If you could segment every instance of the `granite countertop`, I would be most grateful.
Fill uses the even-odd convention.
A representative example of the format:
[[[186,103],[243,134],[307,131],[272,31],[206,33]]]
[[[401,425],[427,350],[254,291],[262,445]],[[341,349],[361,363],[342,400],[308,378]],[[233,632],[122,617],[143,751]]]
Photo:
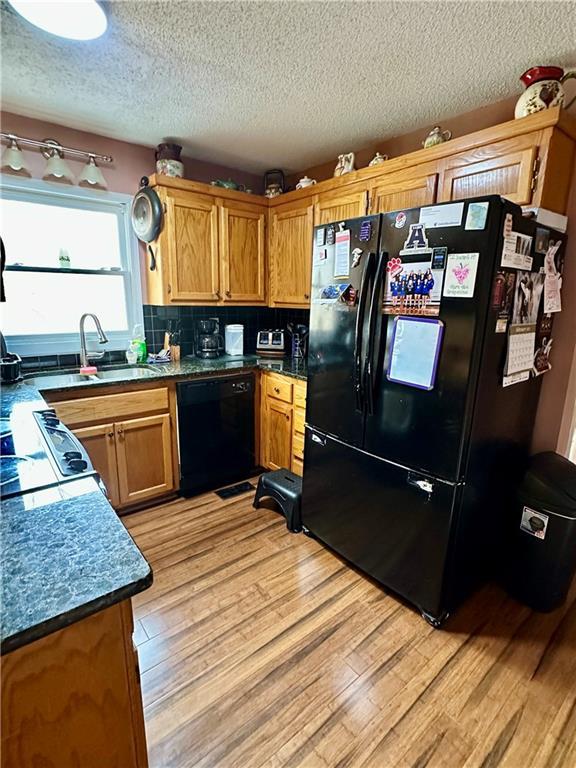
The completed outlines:
[[[119,384],[134,384],[166,379],[190,378],[231,373],[239,373],[257,370],[271,370],[301,380],[307,380],[307,366],[305,361],[299,361],[288,358],[267,358],[250,355],[236,357],[223,355],[220,359],[204,360],[193,357],[187,357],[178,362],[154,364],[143,366],[117,366],[103,367],[93,376],[80,376],[76,369],[43,371],[28,377],[24,382],[42,391],[51,391],[92,387],[115,386]]]
[[[0,651],[5,654],[142,591],[152,584],[152,571],[119,518],[102,493],[96,480],[92,476],[62,483],[58,486],[2,500],[2,514],[0,520],[0,536],[2,543],[2,570],[0,576],[2,611],[0,622]],[[19,431],[37,428],[30,411],[47,407],[39,392],[29,385],[20,382],[2,387],[1,417],[9,420],[17,444]]]

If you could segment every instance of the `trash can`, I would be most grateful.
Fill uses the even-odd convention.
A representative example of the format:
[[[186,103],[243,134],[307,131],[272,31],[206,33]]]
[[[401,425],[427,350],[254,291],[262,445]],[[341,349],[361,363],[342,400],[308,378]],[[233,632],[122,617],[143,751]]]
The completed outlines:
[[[507,587],[511,595],[535,610],[546,612],[553,610],[564,603],[576,570],[576,465],[553,451],[534,455],[518,492],[518,501],[513,518],[514,526],[510,533],[509,551],[505,555],[507,562]]]

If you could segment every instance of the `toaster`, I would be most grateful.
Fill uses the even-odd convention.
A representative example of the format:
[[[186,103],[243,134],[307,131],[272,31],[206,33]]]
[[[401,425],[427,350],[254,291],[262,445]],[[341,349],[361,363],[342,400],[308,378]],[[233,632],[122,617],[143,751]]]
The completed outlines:
[[[285,356],[285,336],[283,328],[274,330],[262,330],[258,331],[256,348],[257,354],[268,356],[281,357]]]

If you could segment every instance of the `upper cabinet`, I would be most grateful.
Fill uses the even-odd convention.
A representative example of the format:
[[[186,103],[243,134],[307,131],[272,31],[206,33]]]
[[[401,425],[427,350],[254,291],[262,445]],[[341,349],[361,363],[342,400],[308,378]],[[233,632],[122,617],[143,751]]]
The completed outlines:
[[[240,193],[229,193],[219,190],[218,195],[197,193],[196,188],[214,189],[205,185],[192,182],[181,182],[183,188],[167,186],[163,183],[155,186],[164,207],[164,221],[162,230],[156,243],[150,244],[155,258],[147,257],[147,287],[149,303],[160,305],[173,304],[243,304],[256,305],[266,303],[266,228],[267,202],[265,198],[254,198],[254,203],[243,201],[248,195]]]
[[[305,307],[309,305],[310,295],[313,226],[314,222],[314,204],[309,198],[304,200],[277,206],[270,211],[269,263],[270,285],[270,305],[280,307]]]
[[[220,255],[222,298],[227,303],[242,302],[253,304],[265,303],[266,293],[266,265],[265,261],[266,209],[261,206],[224,201],[220,205]]]
[[[217,302],[220,297],[219,290],[218,208],[214,199],[207,196],[194,194],[183,196],[168,192],[165,197],[166,213],[165,228],[160,239],[161,255],[166,257],[166,291],[170,301],[209,303]]]
[[[148,301],[153,304],[209,304],[268,305],[276,307],[307,307],[309,303],[313,227],[352,218],[490,194],[499,194],[521,205],[541,206],[563,214],[566,209],[575,155],[576,123],[564,110],[553,108],[391,159],[379,166],[364,168],[270,200],[191,181],[155,176],[151,181],[159,193],[165,207],[165,224],[157,244],[152,246],[156,256],[155,270],[148,269]]]
[[[314,225],[320,225],[365,215],[367,211],[368,191],[365,182],[317,194],[314,209]]]
[[[439,197],[440,201],[456,200],[493,194],[499,194],[521,205],[531,203],[538,177],[539,155],[539,135],[531,133],[454,155],[445,159],[443,166],[442,183]]]
[[[438,179],[438,174],[431,163],[430,167],[418,166],[407,170],[389,174],[371,181],[369,187],[369,214],[375,214],[432,204],[436,201],[436,194]]]

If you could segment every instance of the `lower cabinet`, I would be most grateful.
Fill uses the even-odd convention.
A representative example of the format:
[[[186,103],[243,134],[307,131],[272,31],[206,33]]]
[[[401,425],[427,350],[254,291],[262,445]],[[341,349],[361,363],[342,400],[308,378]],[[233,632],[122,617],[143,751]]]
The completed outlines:
[[[125,600],[7,654],[2,657],[1,678],[2,685],[1,768],[71,767],[98,768],[117,766],[121,768],[146,768],[148,764],[137,654],[132,641],[133,623],[130,600]]]
[[[177,462],[176,435],[172,425],[176,423],[174,393],[166,387],[150,389],[130,389],[103,395],[101,389],[94,388],[92,395],[86,396],[86,390],[61,393],[68,399],[62,400],[48,392],[44,395],[64,423],[70,427],[85,447],[95,468],[106,487],[111,505],[119,510],[162,497],[177,489]],[[72,394],[83,395],[72,398]]]
[[[304,431],[306,387],[305,382],[278,374],[266,372],[262,374],[261,431],[260,441],[261,449],[260,464],[269,469],[287,468],[298,474],[302,475],[303,465]]]

